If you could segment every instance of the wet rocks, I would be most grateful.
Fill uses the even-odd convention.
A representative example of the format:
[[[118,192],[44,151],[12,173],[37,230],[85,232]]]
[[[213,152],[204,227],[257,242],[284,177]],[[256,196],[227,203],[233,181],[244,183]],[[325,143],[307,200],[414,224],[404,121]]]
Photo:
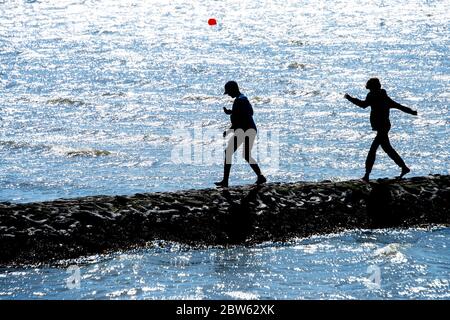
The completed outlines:
[[[356,228],[403,227],[432,224],[450,224],[450,176],[434,175],[401,180],[380,179],[369,184],[358,181],[307,183],[273,183],[260,186],[244,186],[222,189],[189,190],[170,193],[137,194],[132,196],[101,196],[27,204],[0,203],[0,265],[45,262],[142,246],[153,240],[175,241],[195,246],[204,245],[251,244],[266,241],[283,241],[295,237],[302,237],[320,233],[327,233]]]

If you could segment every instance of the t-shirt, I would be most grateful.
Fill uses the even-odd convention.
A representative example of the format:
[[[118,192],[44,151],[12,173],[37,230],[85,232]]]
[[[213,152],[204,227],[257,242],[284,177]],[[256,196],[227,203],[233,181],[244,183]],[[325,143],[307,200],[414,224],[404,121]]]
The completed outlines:
[[[233,104],[231,116],[230,117],[232,125],[231,128],[234,129],[241,129],[246,130],[252,128],[256,130],[256,125],[253,119],[253,109],[248,99],[245,95],[241,94],[240,96],[236,98]]]

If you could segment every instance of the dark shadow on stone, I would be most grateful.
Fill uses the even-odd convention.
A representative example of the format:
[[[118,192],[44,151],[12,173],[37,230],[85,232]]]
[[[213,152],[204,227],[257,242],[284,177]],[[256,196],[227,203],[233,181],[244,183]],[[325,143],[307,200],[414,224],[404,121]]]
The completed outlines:
[[[394,200],[392,194],[392,188],[388,182],[377,182],[371,184],[372,189],[369,195],[367,203],[367,214],[371,221],[370,226],[372,228],[384,228],[398,225],[398,218],[395,213],[394,206]]]
[[[230,206],[229,209],[229,216],[224,226],[224,231],[228,236],[227,244],[232,244],[245,243],[250,236],[253,230],[254,218],[257,194],[261,190],[262,186],[258,185],[250,188],[250,190],[241,200],[233,200],[232,196],[228,190],[223,190],[222,194],[228,202]]]
[[[126,197],[122,196],[115,196],[113,201],[112,202],[114,206],[118,207],[122,207],[127,205],[129,201],[130,200]]]

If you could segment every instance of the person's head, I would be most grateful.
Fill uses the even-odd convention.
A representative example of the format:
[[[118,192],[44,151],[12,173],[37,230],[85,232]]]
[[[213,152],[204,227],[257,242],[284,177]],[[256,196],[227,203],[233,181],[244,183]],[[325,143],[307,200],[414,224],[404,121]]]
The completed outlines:
[[[366,84],[366,89],[371,90],[369,91],[374,91],[382,89],[381,88],[381,84],[378,78],[372,78],[368,80]]]
[[[238,97],[240,93],[238,85],[235,81],[228,81],[225,85],[225,90],[224,94],[227,94],[233,98],[234,98]]]

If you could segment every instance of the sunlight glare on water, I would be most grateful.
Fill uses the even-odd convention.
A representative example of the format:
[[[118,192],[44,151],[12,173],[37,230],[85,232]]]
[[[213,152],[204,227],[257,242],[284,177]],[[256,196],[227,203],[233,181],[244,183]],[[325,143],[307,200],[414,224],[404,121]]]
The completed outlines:
[[[262,164],[270,181],[317,181],[325,179],[341,180],[361,177],[367,150],[373,138],[368,119],[368,112],[349,104],[342,96],[346,92],[363,98],[366,93],[364,86],[369,77],[378,76],[391,96],[399,102],[419,111],[418,118],[393,110],[391,140],[416,175],[435,173],[448,174],[449,162],[449,76],[448,45],[450,5],[448,1],[345,1],[205,1],[200,3],[187,1],[4,1],[0,3],[0,117],[0,201],[24,202],[98,194],[122,194],[210,187],[221,175],[221,163],[181,165],[171,162],[171,151],[181,140],[172,134],[177,125],[193,129],[207,128],[216,130],[219,144],[222,130],[229,126],[229,119],[222,113],[222,106],[231,106],[231,100],[223,95],[223,84],[229,79],[236,79],[253,104],[258,130],[279,130],[280,162],[278,170]],[[399,174],[395,165],[381,151],[374,172],[374,178]],[[253,177],[244,164],[233,167],[232,184],[253,183]],[[212,142],[195,139],[197,145],[205,147]],[[217,19],[217,26],[210,27],[207,22],[210,17]]]
[[[223,86],[227,80],[236,80],[253,105],[259,135],[266,131],[279,132],[279,168],[261,165],[269,181],[286,182],[354,179],[362,176],[366,154],[374,136],[370,127],[368,110],[361,110],[343,99],[344,92],[362,98],[366,95],[365,81],[377,75],[392,99],[419,111],[418,118],[392,110],[391,142],[412,169],[411,175],[449,174],[450,155],[449,140],[449,41],[450,1],[384,0],[288,1],[284,0],[166,1],[131,1],[95,0],[25,1],[0,1],[0,201],[27,202],[101,194],[114,195],[211,187],[222,175],[222,153],[216,163],[179,164],[172,161],[171,151],[184,140],[173,133],[178,128],[188,128],[192,134],[203,129],[213,129],[216,135],[208,138],[193,136],[193,146],[203,150],[222,144],[221,132],[229,126],[229,118],[223,114],[222,107],[230,107],[233,100],[223,95]],[[86,258],[53,266],[0,268],[0,299],[381,299],[449,299],[449,228],[359,231],[294,240],[290,243],[267,243],[251,247],[193,249],[170,243],[154,244],[147,249]],[[373,178],[398,175],[398,169],[386,155],[379,151]],[[231,184],[251,183],[254,178],[245,164],[233,166]],[[67,286],[67,263],[79,267],[81,278],[80,289]],[[381,284],[374,287],[370,273],[379,269]],[[210,18],[217,19],[217,26],[207,25]]]
[[[170,243],[154,243],[152,248],[63,262],[79,267],[79,287],[69,287],[68,282],[71,273],[64,267],[39,267],[0,269],[0,299],[450,299],[449,257],[448,253],[450,229],[436,227],[432,229],[357,231],[294,240],[289,243],[266,243],[252,247],[239,246],[226,248],[193,249]],[[380,281],[376,284],[371,270],[379,271]]]

